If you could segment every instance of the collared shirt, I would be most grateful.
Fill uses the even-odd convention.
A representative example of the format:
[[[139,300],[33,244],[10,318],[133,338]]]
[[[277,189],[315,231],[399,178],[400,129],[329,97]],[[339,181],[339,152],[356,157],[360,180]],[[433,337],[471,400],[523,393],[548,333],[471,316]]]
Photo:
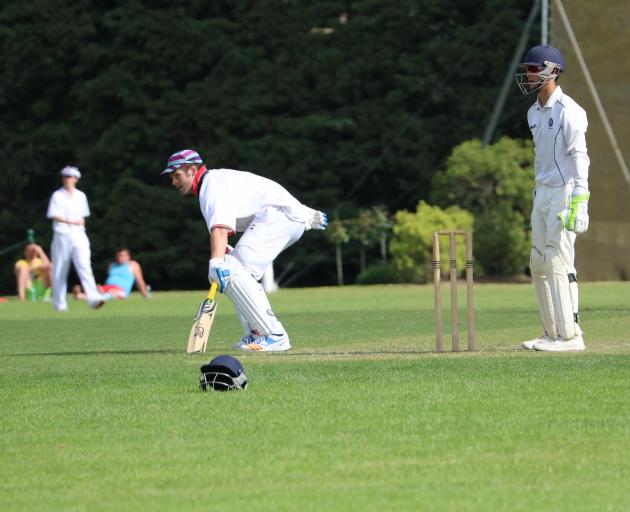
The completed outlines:
[[[86,195],[81,191],[75,188],[71,194],[63,187],[61,187],[52,194],[49,204],[47,214],[47,218],[51,219],[56,216],[68,220],[75,221],[90,216],[90,212]],[[85,233],[85,225],[76,225],[53,221],[53,232],[60,234],[64,234]]]
[[[245,231],[256,214],[266,207],[272,206],[282,209],[289,218],[299,222],[305,222],[308,217],[308,208],[303,205],[283,187],[274,181],[252,173],[227,169],[210,169],[204,179],[199,192],[200,207],[209,231],[216,227],[226,227],[231,233]]]
[[[558,85],[542,108],[538,101],[530,107],[527,116],[529,127],[532,133],[535,147],[535,177],[536,181],[546,185],[555,187],[570,184],[588,189],[588,174],[590,161],[588,156],[585,136],[588,125],[586,113],[573,99],[564,93]]]

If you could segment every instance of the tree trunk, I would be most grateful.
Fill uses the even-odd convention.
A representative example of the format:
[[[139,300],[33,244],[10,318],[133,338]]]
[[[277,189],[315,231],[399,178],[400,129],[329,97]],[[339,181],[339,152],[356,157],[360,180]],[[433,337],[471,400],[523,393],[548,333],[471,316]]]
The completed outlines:
[[[366,263],[366,247],[362,244],[361,243],[360,250],[360,271],[363,272],[365,271]]]
[[[343,286],[343,269],[342,252],[342,248],[341,243],[336,243],[336,254],[337,276],[338,286]]]
[[[381,258],[383,263],[387,263],[387,247],[386,240],[387,242],[387,237],[386,233],[383,233],[380,238],[380,242]]]

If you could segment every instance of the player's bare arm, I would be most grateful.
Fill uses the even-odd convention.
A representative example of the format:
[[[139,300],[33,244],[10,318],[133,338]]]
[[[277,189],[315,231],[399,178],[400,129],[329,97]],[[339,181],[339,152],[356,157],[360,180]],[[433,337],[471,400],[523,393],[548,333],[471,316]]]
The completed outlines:
[[[216,258],[223,258],[226,253],[228,242],[228,235],[229,231],[227,228],[218,226],[212,228],[210,235],[211,253],[211,259]]]
[[[140,265],[134,260],[129,262],[130,268],[135,278],[136,285],[142,296],[146,298],[148,297],[148,293],[145,281],[144,280],[142,270]]]
[[[77,225],[81,226],[86,224],[84,219],[73,220],[64,218],[57,216],[52,216],[51,219],[58,222],[73,225]]]

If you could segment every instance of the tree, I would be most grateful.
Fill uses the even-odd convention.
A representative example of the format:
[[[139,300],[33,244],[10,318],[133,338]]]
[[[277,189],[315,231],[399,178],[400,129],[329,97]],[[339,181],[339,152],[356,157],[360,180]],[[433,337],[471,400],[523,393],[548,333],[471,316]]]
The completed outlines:
[[[328,238],[335,244],[336,252],[337,284],[342,287],[344,283],[343,272],[343,262],[342,245],[348,243],[350,239],[350,237],[344,221],[338,220],[334,220],[330,222],[326,232]]]
[[[529,239],[532,196],[531,192],[534,182],[534,154],[532,141],[526,140],[517,140],[504,137],[496,143],[483,147],[477,139],[464,142],[454,148],[446,163],[446,169],[436,174],[433,183],[432,197],[440,206],[459,205],[475,215],[476,247],[477,258],[485,272],[492,275],[510,275],[521,272],[526,268],[530,249]]]
[[[0,173],[0,232],[7,245],[21,238],[26,229],[33,226],[39,238],[50,238],[50,225],[44,217],[48,197],[58,185],[57,171],[69,162],[78,165],[86,177],[80,181],[94,211],[90,236],[95,254],[109,252],[110,234],[97,216],[115,202],[122,211],[137,212],[141,198],[119,192],[118,181],[132,179],[141,185],[133,190],[160,199],[162,208],[192,217],[194,208],[178,210],[176,194],[158,194],[149,187],[160,187],[158,173],[169,153],[188,146],[199,150],[210,166],[251,170],[280,182],[303,202],[324,211],[338,210],[345,216],[379,203],[391,211],[414,207],[419,198],[428,199],[432,179],[455,144],[480,135],[498,88],[487,77],[503,76],[531,2],[527,0],[388,2],[373,0],[309,2],[303,0],[285,1],[232,2],[227,0],[95,2],[84,0],[5,0],[0,7],[0,106],[0,151],[5,162],[20,164],[19,172]],[[185,233],[171,233],[166,246],[154,247],[142,236],[131,249],[154,257],[159,275],[171,273],[172,246],[190,242]],[[314,260],[312,252],[295,251],[296,267],[306,269],[297,283],[321,284],[334,279],[332,261]],[[528,128],[521,118],[529,99],[513,94],[497,131],[526,136]],[[162,216],[145,217],[141,228],[153,233],[162,229]],[[207,255],[201,250],[191,255],[190,267],[201,268]],[[13,289],[10,269],[0,275],[0,289]],[[178,271],[169,282],[172,287],[192,286]],[[471,66],[482,54],[484,65]],[[182,37],[168,37],[164,34],[186,34]]]
[[[401,210],[394,215],[393,229],[393,237],[390,243],[390,252],[392,256],[392,262],[402,278],[407,281],[416,282],[426,282],[432,274],[432,252],[433,234],[440,230],[470,230],[473,226],[473,216],[468,212],[456,206],[452,206],[443,210],[437,206],[432,206],[421,200],[415,212]],[[457,251],[458,269],[461,273],[465,267],[466,251],[464,244],[458,244]],[[442,251],[441,255],[443,268],[448,268],[449,256],[448,251]]]

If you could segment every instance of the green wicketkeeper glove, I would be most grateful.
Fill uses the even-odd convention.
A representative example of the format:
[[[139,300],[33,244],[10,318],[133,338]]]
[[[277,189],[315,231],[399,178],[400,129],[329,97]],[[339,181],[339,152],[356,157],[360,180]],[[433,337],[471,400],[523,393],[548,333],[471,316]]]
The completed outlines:
[[[587,231],[589,224],[588,205],[588,201],[590,197],[590,192],[582,187],[576,187],[573,191],[571,197],[569,207],[558,214],[558,216],[565,228],[576,233],[583,233]]]

